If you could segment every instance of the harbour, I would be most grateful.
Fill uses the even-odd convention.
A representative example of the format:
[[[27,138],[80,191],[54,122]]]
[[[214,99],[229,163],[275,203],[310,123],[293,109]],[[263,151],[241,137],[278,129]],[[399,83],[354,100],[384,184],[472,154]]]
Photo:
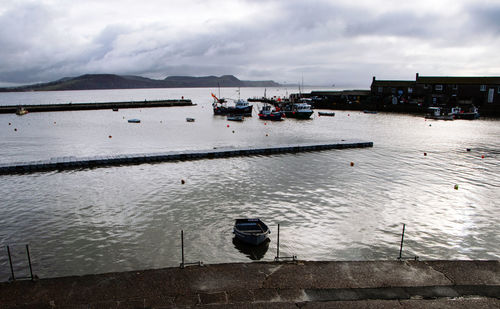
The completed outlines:
[[[0,176],[0,192],[3,202],[0,212],[1,237],[0,278],[5,282],[10,276],[6,246],[11,248],[14,271],[26,270],[25,245],[29,244],[34,273],[42,278],[129,271],[178,266],[180,258],[180,231],[184,230],[185,252],[188,261],[201,261],[205,264],[263,262],[273,262],[277,246],[277,225],[281,226],[280,251],[283,256],[297,256],[299,260],[315,261],[388,260],[397,257],[402,223],[406,223],[405,252],[422,260],[494,260],[499,258],[497,209],[499,178],[498,152],[500,128],[497,121],[488,119],[445,121],[427,120],[418,116],[384,113],[366,114],[361,111],[335,111],[335,117],[319,117],[317,108],[309,120],[290,119],[271,121],[259,119],[256,115],[261,106],[254,103],[254,115],[241,122],[230,122],[223,116],[213,115],[211,89],[164,89],[0,94],[0,103],[19,102],[102,102],[150,100],[186,96],[197,106],[93,110],[0,115],[0,163],[5,165],[56,158],[83,158],[129,156],[175,152],[190,153],[209,150],[266,148],[359,141],[372,141],[374,147],[227,157],[219,159],[176,160],[167,162],[48,170],[34,173],[13,173]],[[258,252],[246,250],[233,242],[232,228],[235,218],[257,217],[262,219],[272,231],[267,249]],[[252,97],[263,93],[264,89],[242,88],[241,97]],[[236,97],[236,89],[223,89],[223,97]],[[284,96],[286,89],[267,89],[268,93]],[[140,123],[128,123],[128,119],[140,118]]]

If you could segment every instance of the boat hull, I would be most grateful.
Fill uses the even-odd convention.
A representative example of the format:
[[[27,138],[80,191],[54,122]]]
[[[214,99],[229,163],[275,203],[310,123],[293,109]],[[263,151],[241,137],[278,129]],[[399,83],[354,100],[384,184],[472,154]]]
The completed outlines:
[[[313,113],[313,111],[284,111],[286,118],[307,119],[311,119],[310,118]]]
[[[214,115],[223,115],[234,114],[246,116],[251,116],[252,114],[252,110],[253,106],[251,105],[244,108],[240,108],[223,106],[215,106],[213,109]]]

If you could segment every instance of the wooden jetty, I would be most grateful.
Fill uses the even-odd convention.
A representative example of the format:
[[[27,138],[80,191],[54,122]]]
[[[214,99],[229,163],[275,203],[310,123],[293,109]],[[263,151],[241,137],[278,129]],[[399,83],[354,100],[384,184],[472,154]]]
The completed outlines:
[[[190,99],[171,99],[167,100],[153,100],[135,101],[113,102],[80,103],[43,104],[37,105],[38,104],[26,105],[18,105],[0,106],[0,113],[14,113],[21,107],[31,113],[34,112],[42,112],[65,111],[88,110],[111,109],[115,110],[122,108],[148,108],[159,107],[182,106],[189,106],[194,105]]]
[[[161,153],[140,154],[124,155],[126,154],[88,157],[76,157],[72,156],[52,158],[48,160],[0,164],[0,174],[32,173],[37,172],[58,170],[87,168],[122,165],[162,162],[208,159],[223,158],[240,156],[263,155],[267,155],[336,149],[358,148],[373,147],[373,142],[353,141],[355,142],[341,141],[341,142],[325,144],[307,144],[276,146],[272,147],[218,148],[208,150],[190,151],[173,151]]]

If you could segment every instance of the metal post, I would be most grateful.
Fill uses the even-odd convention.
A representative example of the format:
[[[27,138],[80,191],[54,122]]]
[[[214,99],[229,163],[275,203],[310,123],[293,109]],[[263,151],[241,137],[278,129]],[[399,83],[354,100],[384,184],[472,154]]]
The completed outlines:
[[[28,244],[26,244],[26,249],[29,265],[31,280],[33,280],[33,277],[32,266],[30,257],[29,248]]]
[[[9,261],[11,272],[12,280],[15,281],[15,277],[12,263],[11,255],[9,246],[7,244],[7,249]]]
[[[181,230],[181,249],[182,259],[181,268],[184,268],[184,245],[183,234],[183,230]]]
[[[402,259],[402,251],[404,239],[405,228],[405,224],[403,224],[403,228],[402,232],[401,241],[400,247],[399,258],[397,259]]]
[[[279,246],[280,246],[279,242],[280,228],[280,224],[278,224],[278,228],[277,239],[277,254],[276,258],[279,259]]]

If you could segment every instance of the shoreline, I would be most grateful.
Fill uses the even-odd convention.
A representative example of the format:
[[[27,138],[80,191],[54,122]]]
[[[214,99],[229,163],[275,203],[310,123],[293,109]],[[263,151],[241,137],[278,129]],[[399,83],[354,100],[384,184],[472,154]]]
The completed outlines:
[[[0,282],[0,301],[4,308],[177,308],[181,307],[240,308],[284,308],[319,308],[371,307],[384,308],[465,307],[487,308],[500,306],[500,260],[483,261],[445,260],[425,261],[401,260],[397,261],[350,261],[346,262],[326,261],[265,262],[216,264],[188,267],[183,269],[176,267],[158,269],[40,279],[33,281]]]

